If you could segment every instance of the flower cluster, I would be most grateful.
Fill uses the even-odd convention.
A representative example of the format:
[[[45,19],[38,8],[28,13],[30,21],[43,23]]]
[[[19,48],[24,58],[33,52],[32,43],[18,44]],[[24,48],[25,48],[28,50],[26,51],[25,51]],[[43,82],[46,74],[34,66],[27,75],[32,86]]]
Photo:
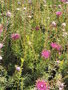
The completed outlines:
[[[14,34],[11,34],[11,38],[14,40],[16,40],[20,38],[20,34],[16,33],[12,33]]]
[[[37,80],[36,85],[37,89],[40,90],[49,90],[49,88],[47,82],[46,82],[43,80]]]
[[[41,54],[42,54],[42,58],[43,57],[46,59],[50,57],[50,51],[48,50],[43,50]]]
[[[57,11],[56,14],[57,16],[61,16],[62,14],[62,12],[61,11]]]
[[[68,0],[22,0],[13,0],[15,1],[9,0],[1,0],[0,3],[0,76],[1,76],[0,80],[0,84],[2,83],[0,86],[1,89],[1,86],[6,90],[30,90],[53,90],[51,89],[57,90],[61,90],[65,89],[66,90],[68,82],[67,81],[67,74],[68,66],[67,62],[68,58],[67,56],[68,50],[68,25],[67,27],[68,19]],[[3,78],[3,82],[1,82],[1,78]],[[1,67],[5,68],[1,70]],[[2,72],[5,71],[5,74]],[[66,83],[66,88],[65,86]],[[36,85],[35,83],[36,81]]]
[[[48,59],[49,58],[51,54],[50,55],[50,50],[43,50],[41,54],[43,58]],[[58,44],[54,42],[52,42],[51,45],[52,48],[58,51],[62,50],[61,49],[61,45]]]
[[[58,50],[58,52],[61,48],[61,45],[58,44],[54,42],[54,44],[52,41],[51,46],[52,48]]]

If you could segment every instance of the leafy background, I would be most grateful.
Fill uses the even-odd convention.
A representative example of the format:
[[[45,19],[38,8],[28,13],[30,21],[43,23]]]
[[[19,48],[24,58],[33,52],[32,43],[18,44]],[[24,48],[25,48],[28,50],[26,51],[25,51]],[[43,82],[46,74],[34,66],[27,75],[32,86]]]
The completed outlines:
[[[61,3],[60,0],[20,0],[0,0],[0,23],[3,24],[3,31],[1,35],[0,36],[0,42],[2,42],[4,43],[4,47],[0,50],[0,54],[3,58],[4,59],[0,61],[0,90],[34,90],[36,81],[38,78],[46,80],[50,85],[51,89],[49,90],[59,90],[58,85],[57,87],[56,83],[59,79],[60,81],[65,83],[65,87],[64,90],[68,90],[68,25],[67,26],[68,20],[68,4]],[[50,45],[51,42],[56,42],[60,44],[62,46],[61,55],[58,54],[58,51],[52,49]],[[49,59],[45,60],[45,59],[41,57],[41,53],[43,49],[47,49],[51,51],[51,56]],[[20,39],[16,40],[12,40],[11,38],[11,34],[13,33],[19,33],[20,35]],[[58,11],[62,11],[63,15],[58,18],[56,15],[57,10]],[[20,72],[17,71],[15,67],[15,65],[16,65],[20,66],[21,70]],[[52,27],[51,24],[54,20],[57,24],[57,26],[56,27]],[[6,14],[8,11],[8,9],[11,13],[11,17],[7,17]],[[52,71],[55,70],[55,74],[56,73],[54,78],[51,78],[52,74],[53,75]],[[63,28],[61,24],[65,22],[66,23],[66,27]],[[61,63],[57,65],[56,61],[59,60],[60,62]],[[65,32],[67,35],[63,36]],[[61,8],[59,8],[59,5],[61,5]],[[57,69],[57,70],[55,69],[56,67]],[[62,30],[64,29],[65,31]]]

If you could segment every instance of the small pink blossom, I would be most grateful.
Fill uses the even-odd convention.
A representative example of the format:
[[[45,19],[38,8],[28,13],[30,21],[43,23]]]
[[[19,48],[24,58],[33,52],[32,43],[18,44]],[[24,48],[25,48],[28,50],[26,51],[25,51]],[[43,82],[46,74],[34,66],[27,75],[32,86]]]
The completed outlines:
[[[61,0],[61,2],[66,2],[66,0]]]
[[[38,31],[40,28],[41,27],[37,26],[34,28]]]
[[[43,80],[37,80],[36,85],[37,89],[40,90],[49,90],[48,87],[47,82],[46,82]]]
[[[42,58],[43,57],[46,59],[50,57],[50,51],[48,50],[43,50],[41,54],[42,54]]]
[[[52,42],[51,45],[51,47],[59,51],[61,48],[61,46],[59,44],[55,43]]]
[[[18,65],[16,68],[17,71],[20,71],[20,67]]]
[[[59,52],[59,55],[61,55],[61,52]]]
[[[61,16],[62,14],[62,12],[61,11],[57,11],[56,14],[57,16]]]
[[[12,33],[14,34],[11,34],[11,38],[14,40],[16,40],[20,38],[20,34],[16,33]]]
[[[1,34],[3,30],[1,28],[0,30],[0,34]]]
[[[0,49],[4,46],[2,45],[4,44],[0,43]]]
[[[68,4],[68,1],[66,1],[66,4]]]
[[[60,60],[57,60],[56,63],[59,64],[60,64]]]

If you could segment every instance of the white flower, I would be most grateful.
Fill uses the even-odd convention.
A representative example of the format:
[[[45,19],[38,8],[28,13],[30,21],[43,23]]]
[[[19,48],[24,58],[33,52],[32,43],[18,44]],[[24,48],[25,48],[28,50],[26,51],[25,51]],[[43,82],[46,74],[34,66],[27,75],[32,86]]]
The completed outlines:
[[[61,87],[64,87],[64,83],[61,83]]]
[[[28,3],[31,4],[32,2],[32,0],[28,0]]]
[[[17,8],[15,9],[19,11],[20,9],[21,8]]]
[[[28,17],[30,18],[33,17],[29,15]]]
[[[50,17],[47,17],[48,20],[50,20]]]
[[[64,83],[61,83],[59,87],[59,90],[63,90],[64,86]]]
[[[19,6],[21,3],[22,2],[18,2]]]
[[[63,28],[62,30],[64,33],[65,29],[65,28]]]
[[[0,56],[0,60],[2,60],[2,56]]]
[[[29,40],[28,44],[31,45],[32,44]]]
[[[65,27],[66,27],[66,23],[62,23],[62,26]]]
[[[46,3],[46,0],[43,0],[44,3]]]
[[[59,87],[59,90],[63,90],[63,88]]]
[[[54,26],[56,26],[56,22],[54,20],[52,23],[52,26],[56,27]]]
[[[24,7],[23,10],[26,10],[26,7]]]
[[[59,5],[57,6],[60,8],[63,6]]]
[[[42,6],[47,7],[47,5],[45,4]]]
[[[63,37],[67,37],[68,33],[67,32],[63,32],[63,36],[62,34]]]
[[[11,17],[11,12],[9,10],[6,14],[6,16]]]

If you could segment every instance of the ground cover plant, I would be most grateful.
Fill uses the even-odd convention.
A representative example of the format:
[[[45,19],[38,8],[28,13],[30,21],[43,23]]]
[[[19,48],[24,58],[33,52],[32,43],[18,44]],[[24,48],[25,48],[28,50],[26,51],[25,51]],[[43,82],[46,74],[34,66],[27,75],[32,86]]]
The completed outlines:
[[[0,90],[68,90],[68,24],[68,0],[0,0]]]

